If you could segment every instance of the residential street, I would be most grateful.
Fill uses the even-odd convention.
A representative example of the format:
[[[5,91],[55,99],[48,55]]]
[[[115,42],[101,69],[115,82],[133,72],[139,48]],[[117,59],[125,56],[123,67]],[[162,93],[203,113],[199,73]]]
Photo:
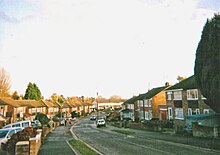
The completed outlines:
[[[101,128],[96,128],[95,121],[90,121],[88,117],[84,119],[79,121],[73,128],[73,130],[78,137],[82,140],[95,148],[101,152],[106,155],[125,155],[144,154],[148,155],[152,154],[156,155],[173,154],[184,155],[188,154],[193,155],[203,155],[211,154],[215,155],[220,154],[220,150],[219,144],[220,146],[220,140],[206,139],[196,138],[181,136],[160,133],[156,132],[152,132],[135,130],[121,128],[117,128],[112,126],[109,126]],[[131,135],[126,135],[117,133],[110,130],[128,130],[136,133]]]

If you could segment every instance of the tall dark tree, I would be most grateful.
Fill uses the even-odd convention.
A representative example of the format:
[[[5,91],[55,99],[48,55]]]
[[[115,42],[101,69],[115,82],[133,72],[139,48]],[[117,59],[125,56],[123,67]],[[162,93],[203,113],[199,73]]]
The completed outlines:
[[[33,83],[30,82],[27,87],[25,94],[24,99],[29,100],[27,99],[32,100],[40,100],[42,98],[41,93],[39,89],[35,83],[31,84]]]
[[[220,14],[215,14],[213,18],[209,20],[209,18],[207,21],[204,27],[201,38],[196,53],[195,67],[194,70],[197,83],[202,93],[207,99],[207,103],[212,109],[218,113],[220,113]]]

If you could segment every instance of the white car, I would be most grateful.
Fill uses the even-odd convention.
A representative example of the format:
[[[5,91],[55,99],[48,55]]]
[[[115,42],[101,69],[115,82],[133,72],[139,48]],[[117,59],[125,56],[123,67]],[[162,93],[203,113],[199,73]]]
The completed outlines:
[[[97,122],[97,127],[99,127],[104,126],[105,128],[106,124],[106,123],[104,119],[98,119]]]
[[[20,127],[16,127],[14,128],[10,128],[0,129],[0,147],[3,147],[1,145],[6,143],[8,140],[9,139],[10,139],[12,135],[24,129],[25,128]]]

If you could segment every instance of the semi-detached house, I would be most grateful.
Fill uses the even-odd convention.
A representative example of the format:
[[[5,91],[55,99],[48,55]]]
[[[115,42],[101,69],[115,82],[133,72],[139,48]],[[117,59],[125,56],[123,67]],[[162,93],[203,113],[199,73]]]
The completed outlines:
[[[193,115],[204,114],[209,113],[214,111],[208,107],[210,106],[205,105],[206,99],[201,93],[197,86],[194,75],[170,87],[166,90],[166,99],[168,115],[168,119],[170,119],[174,120],[174,128],[176,132],[183,132],[183,130],[186,124],[186,120],[187,116]]]

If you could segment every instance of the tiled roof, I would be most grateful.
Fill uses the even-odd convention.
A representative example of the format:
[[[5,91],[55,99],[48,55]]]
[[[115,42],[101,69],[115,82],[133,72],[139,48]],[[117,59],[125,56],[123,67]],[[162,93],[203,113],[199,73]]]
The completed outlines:
[[[30,100],[15,100],[10,98],[2,97],[0,99],[0,104],[3,105],[10,105],[16,107],[24,107],[26,106],[31,108],[44,107],[45,107],[45,105],[42,101]]]
[[[65,102],[64,103],[60,103],[61,108],[72,108],[72,107],[69,103]]]
[[[0,105],[10,105],[15,107],[19,107],[20,106],[19,102],[15,102],[17,101],[12,99],[13,98],[7,97],[0,97]]]
[[[167,86],[162,86],[164,87],[159,87],[151,89],[151,90],[144,94],[140,94],[137,98],[137,100],[140,100],[149,99],[156,95],[167,88]]]
[[[59,107],[55,102],[47,100],[42,100],[42,101],[48,108],[52,107],[56,108]]]
[[[133,104],[138,100],[136,95],[135,97],[133,97],[125,101],[124,104]]]
[[[197,85],[194,74],[193,76],[190,77],[184,80],[183,80],[180,82],[174,85],[167,89],[168,90],[172,90],[181,89],[185,90],[192,89],[197,89],[198,88]]]
[[[35,108],[41,107],[45,107],[45,105],[42,101],[30,100],[17,100],[18,103],[20,103],[20,106],[25,106]]]

